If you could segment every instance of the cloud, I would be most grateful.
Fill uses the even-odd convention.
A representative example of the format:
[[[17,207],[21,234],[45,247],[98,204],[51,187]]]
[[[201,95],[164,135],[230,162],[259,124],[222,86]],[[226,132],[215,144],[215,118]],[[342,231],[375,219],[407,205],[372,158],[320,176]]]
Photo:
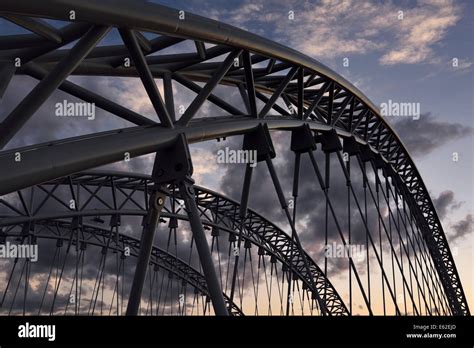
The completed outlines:
[[[416,6],[404,7],[388,2],[383,3],[372,1],[363,2],[350,0],[332,1],[326,0],[316,3],[310,2],[289,4],[281,1],[252,0],[243,2],[238,8],[213,10],[212,17],[260,34],[274,33],[271,38],[317,58],[328,58],[343,57],[356,54],[361,55],[373,52],[380,52],[379,62],[383,65],[410,64],[425,62],[436,62],[435,45],[442,41],[450,28],[456,24],[462,16],[460,6],[451,1],[435,1],[419,0]],[[294,19],[289,18],[289,11],[293,11]],[[400,11],[403,11],[403,19],[399,19]]]
[[[453,212],[460,208],[465,202],[456,201],[454,192],[450,190],[445,190],[438,195],[438,197],[432,199],[436,211],[438,215],[441,220],[445,220],[449,219],[448,212]],[[457,221],[453,223],[449,224],[449,228],[445,229],[447,235],[451,244],[457,240],[467,235],[473,231],[473,219],[472,214],[467,214],[464,218]]]
[[[458,64],[457,68],[460,72],[464,72],[471,71],[471,67],[472,67],[473,63],[472,61],[466,58],[462,58],[458,60]]]
[[[460,8],[451,1],[424,0],[419,2],[419,6],[415,8],[407,10],[403,9],[404,15],[396,29],[396,36],[398,40],[394,48],[383,55],[379,62],[384,65],[392,65],[402,63],[419,63],[435,58],[433,46],[445,37],[448,29],[456,24],[460,17]]]
[[[191,154],[192,158],[194,172],[193,173],[193,177],[198,184],[203,181],[205,176],[211,176],[216,174],[219,172],[220,168],[217,162],[216,153],[204,148],[193,147],[191,150]]]
[[[413,120],[410,118],[402,118],[394,123],[394,127],[401,138],[403,143],[410,153],[414,157],[427,155],[436,149],[444,145],[450,141],[459,139],[473,134],[473,127],[463,125],[458,123],[454,123],[439,121],[429,113],[421,115],[419,120]]]
[[[446,191],[441,192],[437,198],[433,198],[433,203],[440,219],[444,219],[446,217],[446,213],[450,210],[458,209],[464,202],[459,202],[454,199],[454,192],[450,190],[446,190]]]
[[[470,234],[472,235],[474,225],[473,222],[473,215],[471,214],[467,214],[464,219],[460,220],[452,225],[451,226],[451,232],[449,237],[450,237],[451,242],[458,239]]]

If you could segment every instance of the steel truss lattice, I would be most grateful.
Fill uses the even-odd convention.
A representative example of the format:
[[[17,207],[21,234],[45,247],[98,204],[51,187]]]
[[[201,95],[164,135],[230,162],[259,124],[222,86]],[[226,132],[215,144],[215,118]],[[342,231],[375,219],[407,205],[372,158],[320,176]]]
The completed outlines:
[[[52,93],[58,89],[84,100],[136,126],[0,151],[0,194],[4,195],[92,168],[122,160],[125,152],[134,157],[155,152],[171,145],[181,133],[190,143],[252,132],[262,123],[272,130],[296,130],[305,125],[317,136],[334,133],[341,139],[352,141],[372,154],[368,161],[378,169],[383,169],[383,177],[392,177],[394,185],[406,202],[427,247],[449,305],[449,313],[456,315],[469,315],[469,309],[446,237],[427,190],[413,161],[397,135],[366,96],[343,78],[318,62],[296,51],[237,28],[188,13],[183,21],[178,10],[146,2],[138,4],[123,0],[115,1],[70,0],[54,1],[19,0],[0,3],[0,16],[29,30],[31,34],[0,37],[0,97],[14,75],[27,75],[39,80],[39,84],[0,123],[0,148],[4,148]],[[137,77],[141,79],[158,118],[152,120],[66,79],[71,75]],[[179,119],[175,113],[173,97],[173,83],[178,83],[197,94]],[[234,87],[243,98],[237,103],[226,101],[214,93],[220,86]],[[206,101],[222,109],[225,116],[196,117],[197,112]],[[108,46],[96,46],[110,31],[117,29],[124,44]],[[161,50],[191,42],[194,51],[174,54],[159,54]],[[40,18],[60,19],[71,23],[58,30]],[[163,80],[163,98],[156,86],[155,79]],[[124,58],[131,58],[131,67],[123,66]],[[344,312],[343,305],[336,303],[337,313]],[[160,34],[148,40],[143,33]],[[318,286],[320,275],[315,276],[313,286]],[[75,11],[77,17],[71,20],[69,11]],[[73,42],[73,48],[58,49]],[[20,162],[14,160],[19,152],[22,158]],[[21,60],[21,66],[14,66],[17,58]],[[311,270],[318,270],[313,263]]]

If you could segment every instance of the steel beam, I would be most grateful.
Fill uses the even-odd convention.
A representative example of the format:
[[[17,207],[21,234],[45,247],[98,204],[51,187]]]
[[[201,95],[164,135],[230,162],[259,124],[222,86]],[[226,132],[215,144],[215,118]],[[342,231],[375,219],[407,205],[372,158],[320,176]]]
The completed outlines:
[[[59,45],[62,41],[61,33],[55,28],[44,21],[38,19],[34,19],[26,17],[11,15],[2,16],[11,22],[16,24],[46,39]]]
[[[225,75],[230,68],[234,64],[234,59],[240,56],[242,50],[234,50],[228,55],[221,65],[219,69],[217,69],[213,75],[209,80],[204,87],[188,107],[178,122],[179,126],[186,126],[196,113],[202,105],[210,95],[212,91]]]
[[[174,121],[175,123],[176,119],[174,105],[173,89],[171,73],[165,73],[163,77],[163,85],[165,101],[166,107],[173,123]]]
[[[98,26],[91,29],[75,46],[67,57],[59,63],[50,73],[50,74],[37,85],[4,120],[0,126],[0,148],[3,148],[14,136],[51,94],[75,68],[90,51],[105,35],[109,31],[109,27],[102,27]]]
[[[288,73],[282,81],[269,100],[263,108],[258,115],[259,118],[264,118],[276,102],[277,100],[291,81],[298,70],[298,68],[294,67]]]
[[[87,23],[74,23],[68,25],[60,30],[60,34],[62,39],[61,43],[52,42],[34,35],[14,35],[14,38],[8,37],[0,39],[0,47],[20,48],[21,49],[11,50],[6,52],[2,52],[2,58],[7,58],[11,60],[17,57],[21,59],[21,64],[24,65],[28,62],[74,41],[84,35],[91,29],[91,25]]]
[[[192,180],[186,179],[179,182],[179,187],[180,195],[185,204],[189,219],[193,235],[195,241],[204,275],[206,279],[211,299],[214,309],[216,315],[221,316],[227,316],[228,313],[221,288],[219,283],[208,244],[197,207]]]
[[[232,303],[234,296],[236,281],[237,277],[239,260],[241,244],[245,218],[247,214],[248,202],[253,169],[252,165],[247,163],[246,167],[243,186],[242,189],[241,200],[239,210],[239,217],[241,220],[237,242],[238,253],[235,255],[233,272],[231,285],[230,302]]]
[[[149,210],[143,229],[137,263],[135,271],[130,294],[126,312],[127,317],[137,315],[140,305],[142,292],[153,246],[155,232],[167,195],[163,187],[159,187],[150,195]]]
[[[93,103],[98,107],[136,125],[156,125],[157,123],[141,115],[114,102],[69,81],[65,80],[59,85],[58,89],[70,94],[87,102]],[[39,80],[44,79],[48,74],[48,72],[35,63],[31,62],[23,69],[27,74]]]
[[[128,48],[132,57],[134,63],[148,95],[158,117],[163,125],[170,128],[174,127],[173,123],[162,99],[147,63],[135,34],[132,30],[126,29],[120,29],[119,31],[125,44]]]
[[[138,127],[117,130],[72,138],[63,141],[51,142],[0,152],[0,195],[80,171],[123,160],[124,155],[127,151],[132,158],[154,152],[159,149],[170,145],[180,133],[184,133],[190,143],[199,142],[244,133],[253,129],[262,121],[248,116],[230,118],[220,117],[210,124],[207,118],[196,120],[184,129],[171,129],[160,126]],[[303,126],[303,121],[294,119],[273,119],[267,118],[266,122],[270,129],[291,129]],[[309,124],[312,129],[321,131],[331,129],[326,125],[310,122]],[[21,161],[15,161],[16,153],[21,154]]]
[[[253,117],[257,118],[258,116],[256,102],[255,88],[253,72],[252,63],[249,51],[245,51],[243,54],[243,58],[245,74],[245,79],[247,90],[249,102],[250,109],[250,113]]]
[[[0,99],[2,99],[7,88],[16,70],[12,62],[0,62]]]
[[[211,93],[207,98],[211,102],[229,113],[233,115],[240,115],[244,113],[237,108]],[[173,73],[172,76],[177,82],[194,92],[198,94],[204,89],[195,83],[182,75],[178,73]]]

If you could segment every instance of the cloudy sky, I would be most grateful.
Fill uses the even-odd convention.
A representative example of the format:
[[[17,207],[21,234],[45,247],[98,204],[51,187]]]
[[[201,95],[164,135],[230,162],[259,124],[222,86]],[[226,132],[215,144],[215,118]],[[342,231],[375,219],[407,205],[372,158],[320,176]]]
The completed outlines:
[[[474,277],[471,265],[473,261],[472,221],[474,194],[472,175],[474,167],[472,152],[473,145],[474,89],[473,83],[474,41],[474,3],[467,1],[424,0],[418,1],[271,1],[267,0],[233,1],[188,1],[175,0],[155,2],[225,22],[294,48],[322,62],[353,83],[377,105],[389,101],[419,103],[421,111],[420,119],[387,117],[413,157],[434,202],[449,240],[470,305],[474,306]],[[51,111],[55,101],[64,99],[64,94],[59,93],[45,104],[8,147],[12,147],[108,129],[126,127],[130,124],[103,116],[85,125],[77,120],[68,120],[60,124],[54,119],[40,116]],[[146,115],[153,115],[153,110],[139,81],[128,79],[88,79],[74,76],[73,81],[116,99],[123,105]],[[198,183],[238,197],[238,190],[234,190],[233,169],[218,166],[215,160],[215,144],[192,145],[193,159]],[[20,76],[15,78],[0,104],[0,120],[35,85],[32,79]],[[153,158],[149,156],[128,164],[116,164],[114,168],[149,172]],[[24,33],[20,28],[0,19],[1,33]],[[116,44],[119,40],[117,33],[112,33],[100,44]],[[176,105],[181,102],[188,91],[175,91]],[[214,109],[206,103],[200,113],[212,113]],[[254,201],[256,207],[266,206],[263,202]],[[453,161],[453,153],[457,153],[459,161]]]

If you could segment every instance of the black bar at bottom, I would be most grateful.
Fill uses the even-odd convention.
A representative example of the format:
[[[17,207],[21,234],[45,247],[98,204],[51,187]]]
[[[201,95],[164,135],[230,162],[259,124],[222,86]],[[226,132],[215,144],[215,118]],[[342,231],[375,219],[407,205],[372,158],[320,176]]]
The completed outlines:
[[[1,336],[0,341],[2,348],[13,345],[24,346],[41,342],[42,347],[51,344],[74,345],[130,345],[135,346],[150,344],[154,346],[184,344],[194,346],[199,344],[224,346],[228,344],[244,346],[250,343],[257,345],[273,345],[277,344],[292,347],[304,344],[309,347],[327,346],[342,344],[399,344],[417,346],[425,345],[430,346],[442,345],[451,347],[460,346],[471,346],[474,339],[472,327],[473,322],[472,317],[62,317],[43,317],[0,317]],[[46,338],[18,338],[19,327],[27,323],[37,325],[55,325],[55,341],[50,341]]]

